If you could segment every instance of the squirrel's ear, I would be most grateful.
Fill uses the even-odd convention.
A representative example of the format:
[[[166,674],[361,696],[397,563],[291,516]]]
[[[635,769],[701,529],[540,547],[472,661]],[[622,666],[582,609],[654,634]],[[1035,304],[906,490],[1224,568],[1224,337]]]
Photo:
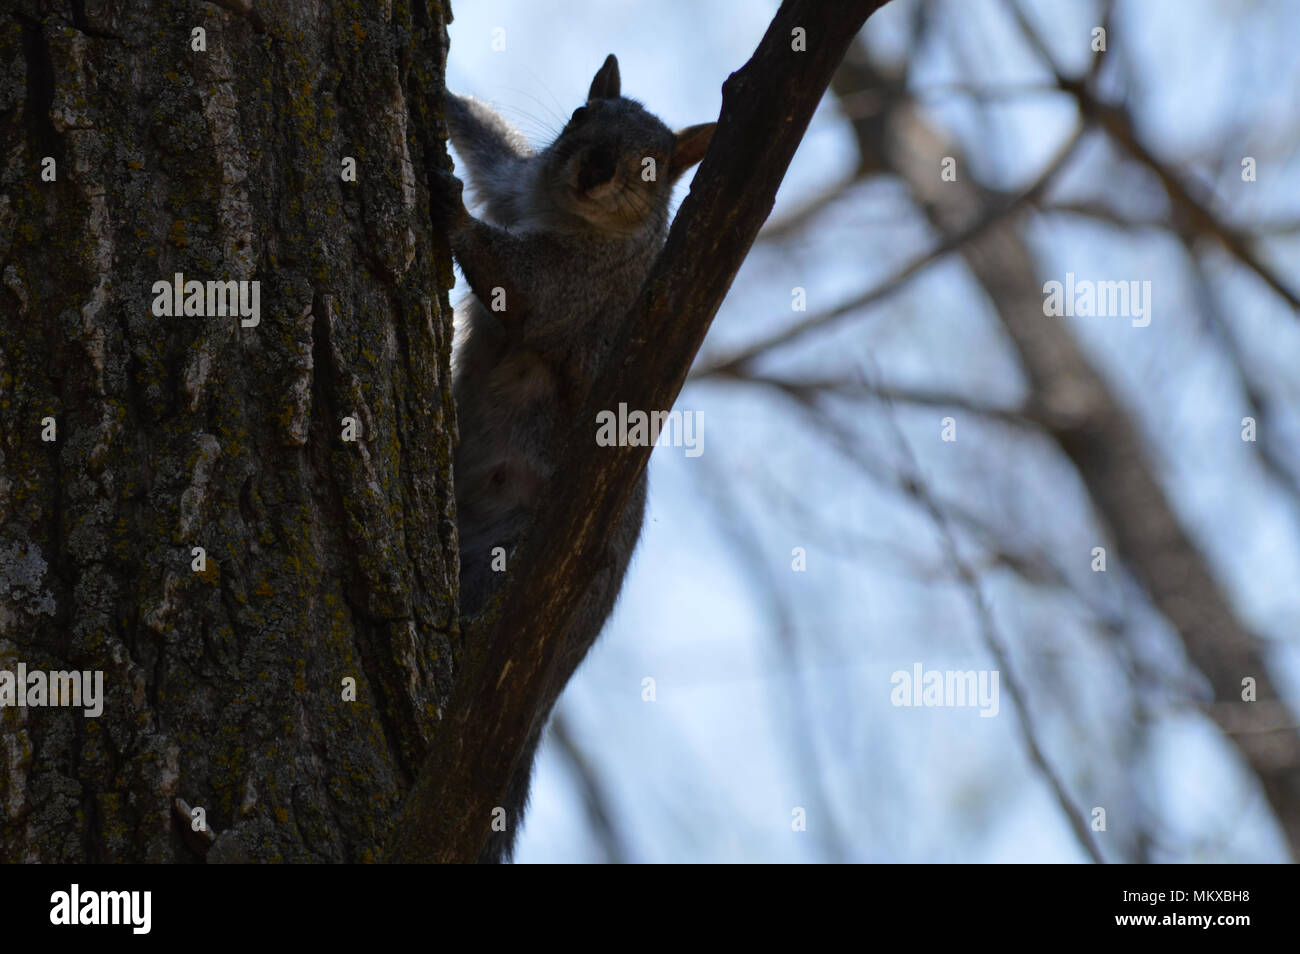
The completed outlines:
[[[588,98],[589,102],[598,99],[620,98],[620,78],[618,62],[614,54],[609,54],[594,78],[590,87]]]
[[[708,147],[716,127],[716,122],[695,125],[675,132],[675,142],[668,169],[669,182],[674,182],[687,170],[701,160]]]

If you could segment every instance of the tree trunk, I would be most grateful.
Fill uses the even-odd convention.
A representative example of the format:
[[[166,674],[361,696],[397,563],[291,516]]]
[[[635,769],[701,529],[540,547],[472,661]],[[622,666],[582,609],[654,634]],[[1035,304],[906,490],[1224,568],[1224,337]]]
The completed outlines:
[[[454,413],[450,395],[450,258],[443,235],[431,235],[425,184],[430,167],[447,164],[441,125],[447,10],[437,2],[315,5],[224,0],[220,6],[112,0],[90,5],[23,2],[0,15],[0,634],[0,669],[102,671],[103,714],[87,718],[81,706],[0,708],[0,858],[9,861],[366,860],[380,856],[452,687],[457,575],[451,468]],[[182,273],[185,281],[259,281],[258,315],[162,316],[173,296],[152,287]],[[345,157],[355,157],[356,181],[346,181]]]

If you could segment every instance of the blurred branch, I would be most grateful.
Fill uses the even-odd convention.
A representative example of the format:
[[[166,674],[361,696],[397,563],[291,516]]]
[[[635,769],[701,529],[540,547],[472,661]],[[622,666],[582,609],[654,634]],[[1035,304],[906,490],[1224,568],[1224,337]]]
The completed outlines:
[[[1220,308],[1216,292],[1190,236],[1183,235],[1184,243],[1196,288],[1195,298],[1209,326],[1213,329],[1227,359],[1236,374],[1245,399],[1244,410],[1255,419],[1258,439],[1251,445],[1267,472],[1291,499],[1294,513],[1300,513],[1300,476],[1278,451],[1277,443],[1269,438],[1274,435],[1272,401],[1247,370],[1245,357],[1233,329]]]
[[[1300,221],[1296,220],[1253,223],[1250,227],[1252,231],[1258,234],[1274,236],[1292,236],[1300,233]]]
[[[1236,724],[1234,728],[1228,730],[1229,734],[1272,733],[1293,733],[1300,729],[1300,724],[1287,705],[1278,700],[1262,700],[1255,704],[1260,708],[1260,715],[1250,724]],[[1221,713],[1221,718],[1233,719],[1235,706],[1220,704],[1213,705],[1212,710]]]
[[[932,490],[921,487],[930,503],[930,514],[941,513],[949,523],[960,525],[985,553],[983,561],[952,560],[953,545],[945,549],[945,561],[954,573],[950,578],[970,589],[973,580],[978,581],[982,569],[1006,569],[1030,585],[1056,587],[1077,601],[1130,676],[1128,704],[1135,712],[1132,735],[1126,737],[1131,747],[1140,745],[1147,729],[1149,700],[1160,690],[1190,694],[1190,684],[1170,681],[1179,674],[1150,666],[1134,652],[1125,615],[1104,605],[1095,589],[1077,585],[1056,562],[1055,554],[1040,547],[1025,548],[1010,541],[1005,528],[995,525],[969,506],[970,501],[940,500]],[[824,411],[817,404],[821,394],[858,392],[888,400],[900,392],[905,400],[911,395],[862,380],[837,383],[833,390],[773,377],[754,376],[735,380],[774,389],[790,399],[819,430],[828,427]],[[851,453],[841,441],[838,449],[874,483],[916,496],[915,480],[883,466],[881,456],[863,452],[860,440],[854,439]],[[1022,733],[1028,733],[1029,755],[1048,780],[1048,786],[1069,818],[1079,817],[1060,778],[1055,775],[1037,743],[1033,727],[1021,726]],[[793,509],[803,530],[820,525],[820,515],[796,496],[768,488],[773,513]],[[1148,858],[1147,816],[1138,811],[1133,819],[1132,860],[1140,862]],[[923,567],[920,558],[908,552],[890,559],[893,566],[904,560],[918,579],[938,579],[936,569]],[[823,525],[810,536],[830,549],[847,534],[846,527],[832,531]],[[924,395],[943,405],[962,401],[947,395]],[[981,621],[988,642],[990,621],[986,614]],[[1133,785],[1131,798],[1141,798],[1140,786]]]
[[[767,223],[758,236],[757,242],[781,242],[801,233],[811,219],[822,213],[826,208],[839,202],[849,190],[864,178],[860,171],[856,171],[851,175],[826,189],[791,212]]]
[[[952,82],[954,83],[934,84],[909,88],[908,93],[911,98],[918,101],[957,95],[968,96],[983,100],[1010,98],[1059,93],[1058,89],[1052,84],[1035,82],[1024,83],[986,84],[975,82]]]
[[[1096,864],[1105,863],[1087,822],[1085,814],[1069,794],[1061,777],[1048,762],[1037,736],[1027,699],[985,599],[979,580],[960,554],[947,517],[927,488],[917,460],[891,409],[887,409],[886,417],[895,434],[897,443],[907,462],[908,474],[905,478],[914,498],[923,506],[939,533],[947,559],[963,583],[978,617],[980,633],[1001,674],[1001,679],[1019,714],[1017,722],[1026,750],[1048,784],[1077,841]]]
[[[693,374],[693,378],[747,383],[780,389],[797,394],[827,393],[852,398],[866,398],[921,406],[963,411],[1004,424],[1017,427],[1037,427],[1039,423],[1033,420],[1031,410],[990,404],[973,397],[950,392],[869,383],[860,379],[834,378],[816,378],[794,379],[724,367],[706,370]]]
[[[605,863],[616,864],[627,863],[626,851],[608,810],[610,800],[606,791],[589,759],[574,737],[566,713],[562,709],[552,720],[550,730],[558,752],[568,764],[577,783],[589,823],[604,856]]]
[[[906,470],[900,475],[901,485],[905,492],[926,511],[939,534],[946,559],[967,591],[978,618],[981,636],[1001,674],[1001,681],[1017,710],[1017,724],[1030,759],[1045,779],[1082,849],[1098,864],[1104,861],[1086,823],[1084,813],[1074,804],[1061,779],[1048,762],[1039,743],[1023,691],[1013,670],[976,576],[959,552],[947,519],[923,481],[918,462],[892,414],[887,411],[886,416],[906,463]],[[874,466],[864,459],[860,440],[805,393],[786,392],[810,413],[845,458],[872,473]]]
[[[761,339],[728,356],[718,359],[692,372],[692,377],[742,373],[758,357],[798,339],[815,330],[821,330],[898,291],[912,278],[927,267],[975,240],[1035,199],[1047,188],[1056,174],[1072,155],[1084,129],[1081,124],[1069,136],[1033,183],[1016,195],[991,203],[982,218],[958,233],[950,235],[929,252],[900,269],[882,283],[826,312],[815,314],[784,330]],[[937,158],[933,169],[939,169]]]
[[[863,379],[823,382],[751,374],[718,376],[719,380],[769,388],[783,393],[805,409],[816,407],[819,394],[862,396],[889,402],[958,409],[1049,438],[1043,426],[1032,418],[1030,411],[983,404],[966,396],[906,389],[874,384]],[[1040,547],[1025,551],[1012,545],[1004,532],[965,504],[947,499],[939,504],[951,521],[962,525],[986,549],[987,566],[1007,568],[1029,584],[1052,586],[1068,591],[1091,614],[1096,625],[1111,633],[1119,625],[1091,594],[1074,585],[1049,554]],[[819,515],[799,498],[774,485],[767,490],[780,507],[798,510],[802,525],[818,527]],[[878,462],[872,465],[860,456],[857,465],[878,486],[907,491],[906,483]],[[913,553],[904,557],[918,570],[922,566]],[[859,544],[881,546],[885,541],[864,541]],[[823,526],[822,539],[834,536]],[[834,532],[842,537],[846,531],[841,526]],[[837,551],[848,554],[847,547]]]
[[[1035,203],[1038,210],[1045,214],[1062,214],[1087,218],[1127,230],[1157,230],[1169,232],[1179,232],[1178,224],[1162,217],[1139,218],[1123,210],[1112,207],[1098,200],[1063,201],[1054,200]],[[1300,221],[1280,221],[1270,222],[1254,222],[1244,227],[1253,234],[1282,237],[1300,234]]]
[[[1126,230],[1137,230],[1156,229],[1166,232],[1172,228],[1167,218],[1137,218],[1122,210],[1114,208],[1099,201],[1056,201],[1040,203],[1038,207],[1041,213],[1071,215],[1094,220]]]
[[[791,719],[775,719],[790,736],[789,751],[793,754],[803,778],[802,790],[808,795],[818,841],[827,863],[844,863],[844,847],[847,843],[826,790],[815,745],[816,735],[812,709],[798,663],[797,627],[793,610],[785,594],[787,588],[772,570],[764,543],[755,527],[743,515],[731,491],[720,493],[715,489],[727,486],[725,479],[709,479],[701,469],[698,485],[712,504],[710,510],[721,533],[732,542],[734,553],[748,565],[756,596],[767,604],[766,618],[772,622],[771,631],[789,673]],[[705,464],[712,472],[712,463]]]
[[[1255,705],[1240,702],[1240,679],[1254,676],[1260,699],[1280,698],[1253,635],[1248,631],[1174,511],[1147,460],[1144,444],[1129,415],[1087,359],[1064,322],[1043,318],[1041,280],[1033,252],[1011,222],[1001,222],[961,248],[970,270],[988,295],[1023,364],[1030,387],[1029,406],[1079,472],[1102,521],[1108,526],[1127,565],[1157,608],[1180,635],[1189,658],[1206,677],[1219,701],[1236,703],[1234,721],[1210,711],[1260,781],[1294,855],[1300,853],[1300,735],[1250,734],[1237,731],[1257,718]],[[958,182],[942,182],[936,174],[941,157],[959,155],[958,147],[914,112],[899,108],[862,124],[857,133],[861,147],[905,181],[936,228],[946,235],[962,235],[986,217],[999,198],[968,175]],[[892,83],[862,53],[850,52],[841,69],[844,87],[890,89]]]
[[[1252,271],[1290,305],[1292,309],[1300,311],[1300,298],[1260,256],[1252,236],[1226,223],[1210,209],[1209,203],[1194,196],[1195,187],[1184,183],[1179,175],[1145,146],[1127,106],[1117,106],[1100,100],[1092,93],[1088,77],[1073,79],[1065,77],[1043,39],[1027,18],[1017,0],[1006,0],[1022,31],[1053,75],[1060,90],[1075,98],[1081,117],[1102,129],[1134,158],[1157,176],[1179,215],[1196,232],[1213,236],[1240,262]]]

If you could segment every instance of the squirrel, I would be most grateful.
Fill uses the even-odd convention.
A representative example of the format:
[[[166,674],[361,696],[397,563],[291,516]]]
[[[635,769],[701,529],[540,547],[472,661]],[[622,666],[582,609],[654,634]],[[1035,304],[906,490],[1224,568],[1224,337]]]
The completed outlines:
[[[578,107],[553,143],[534,153],[523,136],[483,102],[448,92],[446,116],[451,140],[483,205],[480,218],[465,208],[460,179],[441,169],[431,191],[431,209],[447,228],[451,249],[473,293],[458,309],[459,340],[453,354],[453,389],[460,441],[453,461],[459,531],[461,616],[471,618],[483,609],[503,580],[501,553],[508,559],[550,494],[560,492],[551,484],[561,467],[558,444],[584,402],[667,235],[670,197],[674,183],[703,157],[716,123],[697,124],[675,133],[639,103],[621,95],[618,61],[611,53],[595,75],[585,104]],[[479,861],[510,861],[526,803],[533,759],[552,706],[600,632],[615,603],[644,519],[647,480],[643,473],[617,525],[608,532],[597,572],[558,648],[554,673],[506,795],[506,831],[491,833]]]

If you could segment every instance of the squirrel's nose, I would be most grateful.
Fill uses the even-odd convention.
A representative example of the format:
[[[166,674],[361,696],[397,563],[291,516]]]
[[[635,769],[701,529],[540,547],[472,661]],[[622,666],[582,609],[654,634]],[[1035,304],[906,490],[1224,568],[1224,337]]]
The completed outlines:
[[[580,189],[587,191],[612,179],[614,175],[616,164],[616,157],[613,150],[601,147],[597,147],[586,154],[582,162],[578,177],[578,184]]]

